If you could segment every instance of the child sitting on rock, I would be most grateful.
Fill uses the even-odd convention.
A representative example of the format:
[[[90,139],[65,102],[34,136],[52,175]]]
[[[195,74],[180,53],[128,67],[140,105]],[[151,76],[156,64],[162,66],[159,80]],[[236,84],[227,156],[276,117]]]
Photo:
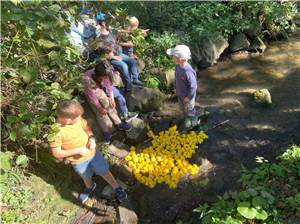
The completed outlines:
[[[129,112],[128,109],[126,100],[121,91],[117,86],[120,85],[118,78],[119,74],[113,67],[110,63],[106,65],[111,67],[109,69],[113,72],[110,72],[110,79],[112,83],[112,88],[113,94],[118,106],[118,111],[120,115],[121,120],[128,122],[137,117],[139,113],[135,112]],[[109,43],[104,44],[102,43],[98,43],[96,49],[92,54],[97,55],[97,60],[101,60],[103,61],[110,60],[111,56],[113,53],[113,46]],[[90,73],[90,72],[94,73],[94,69],[86,72]]]
[[[178,45],[174,48],[167,49],[167,55],[173,56],[173,60],[175,64],[175,82],[176,94],[178,98],[179,104],[184,112],[185,118],[185,127],[190,128],[197,125],[198,117],[196,116],[195,103],[196,94],[197,86],[196,73],[188,62],[191,57],[191,53],[189,47],[185,45]]]
[[[105,17],[101,18],[98,18],[97,22],[100,27],[99,34],[100,32],[99,38],[100,42],[104,44],[108,44],[109,43],[113,45],[113,47],[114,51],[112,53],[110,58],[110,62],[113,66],[116,69],[121,73],[122,79],[125,86],[125,92],[130,92],[132,89],[132,84],[140,86],[144,86],[144,83],[139,80],[139,74],[137,68],[137,61],[132,58],[120,52],[120,46],[117,41],[115,37],[110,30],[108,25],[106,24]],[[131,77],[132,75],[132,79],[131,81]]]
[[[122,122],[119,117],[116,110],[116,105],[114,99],[112,82],[110,78],[112,72],[109,61],[99,61],[96,65],[94,71],[90,70],[85,73],[84,80],[85,91],[84,92],[87,98],[87,99],[96,115],[97,120],[103,132],[103,144],[109,144],[110,142],[111,134],[114,126],[118,129],[127,131],[131,129],[131,126],[125,122]]]
[[[101,153],[96,148],[96,144],[95,139],[91,130],[88,126],[86,121],[81,117],[84,111],[80,103],[74,100],[62,100],[57,107],[57,123],[59,126],[59,132],[50,144],[53,156],[58,159],[64,158],[71,163],[74,169],[81,177],[85,185],[84,191],[79,196],[80,203],[85,203],[89,197],[89,195],[96,189],[96,183],[91,179],[94,173],[100,176],[111,185],[114,190],[119,201],[124,201],[127,197],[126,193],[119,185],[109,170],[108,164]]]
[[[123,53],[128,55],[128,56],[133,58],[134,56],[134,45],[132,41],[130,39],[130,34],[131,36],[133,32],[137,30],[139,26],[139,20],[135,17],[131,17],[128,19],[129,23],[129,24],[127,28],[123,30],[119,31],[118,36],[118,42],[121,47],[122,45],[122,51]],[[146,36],[149,29],[145,30],[139,29],[140,30],[141,30],[143,35]]]

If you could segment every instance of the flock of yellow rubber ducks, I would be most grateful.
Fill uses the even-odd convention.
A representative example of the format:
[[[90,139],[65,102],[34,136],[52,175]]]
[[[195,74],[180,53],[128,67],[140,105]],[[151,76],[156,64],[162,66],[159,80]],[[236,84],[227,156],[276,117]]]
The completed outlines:
[[[125,158],[129,167],[132,169],[134,175],[138,181],[151,188],[152,188],[158,183],[165,183],[171,188],[176,188],[179,181],[184,175],[188,173],[192,175],[199,173],[199,166],[195,164],[190,164],[186,159],[191,158],[197,148],[197,143],[200,144],[209,137],[202,131],[198,134],[192,130],[189,134],[180,134],[178,131],[176,126],[171,127],[171,128],[156,135],[151,130],[146,134],[153,139],[151,142],[151,146],[145,149],[141,152],[136,153],[136,149],[133,145],[130,149],[130,153]]]

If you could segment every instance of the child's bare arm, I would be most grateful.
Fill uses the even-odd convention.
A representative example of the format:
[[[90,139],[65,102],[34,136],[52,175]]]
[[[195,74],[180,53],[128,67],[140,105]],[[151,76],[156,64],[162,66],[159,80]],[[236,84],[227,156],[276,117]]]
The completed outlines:
[[[132,42],[130,41],[120,41],[118,42],[120,46],[121,45],[123,47],[129,47],[130,48],[134,46]]]
[[[82,120],[83,126],[82,124],[83,128],[83,129],[89,137],[89,139],[86,147],[89,149],[92,149],[96,147],[96,143],[95,138],[92,131],[85,120]]]
[[[93,133],[89,126],[87,125],[89,124],[84,124],[83,127],[84,132],[85,131],[88,136],[92,136],[93,134]]]
[[[55,158],[60,159],[76,155],[80,154],[80,152],[84,149],[82,148],[77,148],[70,150],[62,150],[60,146],[58,147],[53,147],[51,151],[52,151],[52,154]]]

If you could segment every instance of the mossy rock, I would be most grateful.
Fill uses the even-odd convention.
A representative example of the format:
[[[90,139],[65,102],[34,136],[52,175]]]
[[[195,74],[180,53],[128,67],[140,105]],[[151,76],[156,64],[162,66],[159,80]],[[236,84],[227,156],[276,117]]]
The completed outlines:
[[[259,104],[264,105],[271,105],[272,103],[271,95],[268,89],[259,89],[261,90],[257,90],[253,93],[254,101]]]

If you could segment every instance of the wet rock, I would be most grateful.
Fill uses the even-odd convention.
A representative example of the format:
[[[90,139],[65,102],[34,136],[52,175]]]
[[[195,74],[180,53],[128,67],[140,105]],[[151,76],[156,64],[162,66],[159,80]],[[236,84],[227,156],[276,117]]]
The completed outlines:
[[[137,224],[138,222],[138,218],[135,212],[132,210],[128,208],[121,206],[119,206],[118,208],[119,222],[117,223],[124,224]]]
[[[164,94],[162,93],[157,89],[153,89],[145,87],[143,87],[133,86],[132,91],[125,96],[127,101],[127,105],[129,110],[130,111],[151,112],[152,111],[158,110],[161,105],[164,98]]]
[[[258,37],[257,36],[251,44],[249,48],[250,52],[251,51],[262,53],[266,50],[266,46],[262,40],[260,40],[262,39]]]
[[[132,126],[131,130],[130,130],[126,132],[127,138],[127,140],[133,144],[140,143],[144,141],[145,140],[147,131],[145,122],[141,119],[137,118],[134,118],[130,123]]]
[[[268,105],[272,104],[271,95],[269,91],[267,90],[269,89],[259,89],[261,90],[256,90],[253,94],[254,100],[256,103],[264,105]]]
[[[236,52],[230,55],[230,59],[233,61],[237,61],[249,59],[251,55],[250,56],[249,52],[245,51],[238,51],[240,52]]]
[[[231,38],[229,46],[231,52],[234,52],[242,50],[248,49],[248,48],[250,45],[250,43],[247,38],[245,34],[241,33],[235,35]]]
[[[197,44],[191,48],[192,58],[195,63],[201,68],[205,68],[210,66],[216,63],[220,56],[229,45],[227,40],[223,39],[214,40],[208,39],[201,39]]]

